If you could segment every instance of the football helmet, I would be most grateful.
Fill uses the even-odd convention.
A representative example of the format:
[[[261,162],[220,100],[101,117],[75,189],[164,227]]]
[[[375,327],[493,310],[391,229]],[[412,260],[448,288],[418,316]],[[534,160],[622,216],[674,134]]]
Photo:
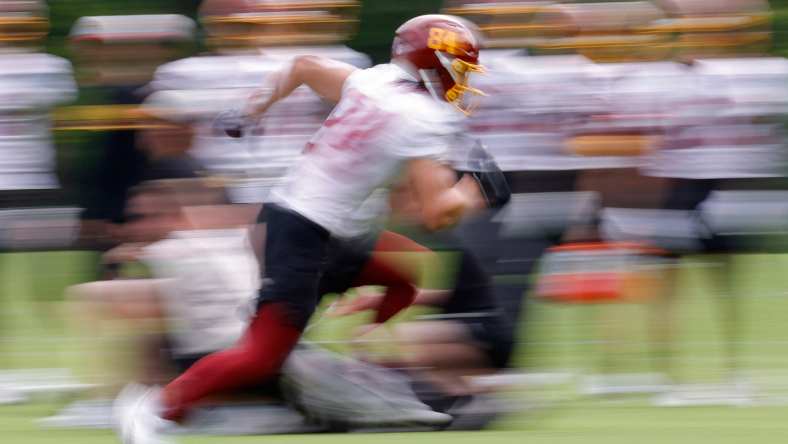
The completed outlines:
[[[35,46],[41,43],[46,36],[49,30],[48,12],[45,3],[39,0],[9,0],[0,2],[0,44],[11,46]]]
[[[392,61],[409,70],[420,80],[435,98],[447,101],[468,115],[475,108],[478,96],[485,96],[482,91],[470,85],[471,73],[484,73],[484,69],[478,62],[479,53],[481,46],[481,34],[473,23],[461,18],[448,15],[433,14],[419,16],[407,21],[396,30],[392,48]]]

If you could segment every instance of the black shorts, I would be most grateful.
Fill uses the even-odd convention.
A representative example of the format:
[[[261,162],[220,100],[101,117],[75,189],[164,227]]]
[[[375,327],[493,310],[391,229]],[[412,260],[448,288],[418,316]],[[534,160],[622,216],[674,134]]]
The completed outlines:
[[[265,272],[258,298],[258,311],[261,305],[272,302],[283,303],[288,313],[288,321],[298,328],[304,329],[319,302],[318,287],[329,253],[330,234],[326,229],[297,213],[275,204],[267,204],[265,210],[267,232],[264,259],[266,265]]]
[[[261,304],[271,302],[284,302],[294,324],[301,329],[305,327],[323,295],[330,293],[342,293],[351,288],[369,258],[377,238],[377,234],[351,239],[343,239],[330,236],[327,230],[297,213],[274,204],[267,204],[265,211],[265,219],[267,226],[265,253],[266,270],[258,300],[258,310]]]
[[[341,294],[354,287],[357,279],[363,268],[370,258],[379,234],[375,233],[360,238],[350,239],[331,239],[329,246],[329,252],[323,274],[322,274],[318,290],[320,297],[332,293]]]

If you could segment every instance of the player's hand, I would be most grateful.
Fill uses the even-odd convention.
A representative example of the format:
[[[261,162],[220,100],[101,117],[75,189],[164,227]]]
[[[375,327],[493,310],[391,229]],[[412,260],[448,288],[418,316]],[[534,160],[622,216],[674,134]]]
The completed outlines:
[[[486,208],[488,204],[476,179],[470,174],[464,174],[455,186],[463,195],[467,201],[467,210],[472,211],[480,210]]]
[[[257,127],[263,115],[270,107],[274,103],[272,99],[272,92],[270,88],[261,88],[252,92],[246,100],[242,107],[235,109],[228,109],[218,114],[214,120],[213,127],[219,133],[224,133],[233,138],[238,138],[242,137],[252,128]]]
[[[248,122],[242,111],[235,109],[230,109],[222,112],[217,115],[213,122],[213,128],[215,132],[219,134],[223,133],[232,138],[239,138],[243,136],[246,131],[248,126]]]
[[[144,244],[140,243],[125,243],[106,252],[102,257],[102,262],[105,264],[117,264],[137,261],[142,256]]]
[[[338,317],[345,316],[370,310],[374,310],[378,308],[382,300],[383,295],[379,293],[363,293],[359,292],[359,295],[352,299],[346,297],[334,304],[332,309],[327,314],[332,317]]]

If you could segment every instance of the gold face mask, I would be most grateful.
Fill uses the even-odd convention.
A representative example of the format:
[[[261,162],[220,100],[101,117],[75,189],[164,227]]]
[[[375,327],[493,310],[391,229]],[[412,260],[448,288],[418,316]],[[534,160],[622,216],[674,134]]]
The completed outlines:
[[[454,85],[444,93],[444,99],[466,115],[470,115],[476,108],[479,104],[480,98],[487,95],[479,89],[470,86],[470,75],[474,73],[483,75],[486,71],[484,67],[480,65],[471,63],[458,58],[451,60],[445,54],[438,52],[438,56],[442,64],[444,65],[454,81]]]

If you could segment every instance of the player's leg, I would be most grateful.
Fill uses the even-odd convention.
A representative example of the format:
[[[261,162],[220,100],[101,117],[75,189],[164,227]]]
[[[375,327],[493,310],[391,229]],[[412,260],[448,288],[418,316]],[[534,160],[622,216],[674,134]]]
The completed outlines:
[[[421,262],[412,256],[413,253],[418,254],[433,253],[428,248],[402,235],[389,231],[383,231],[379,236],[372,254],[353,283],[354,286],[377,285],[386,287],[383,298],[377,308],[375,323],[385,322],[410,305],[414,301],[421,278],[422,270]],[[405,259],[396,257],[397,253],[411,254]]]
[[[272,205],[266,209],[267,227],[267,240],[265,250],[266,274],[261,291],[258,311],[240,342],[233,348],[207,356],[164,388],[162,395],[165,419],[180,420],[197,402],[210,395],[254,384],[275,376],[290,352],[297,342],[317,303],[318,284],[322,265],[325,259],[329,236],[325,230],[296,213]]]
[[[411,367],[428,369],[425,373],[429,380],[451,394],[472,394],[473,390],[465,381],[466,376],[491,373],[507,365],[514,341],[514,328],[506,322],[493,294],[493,288],[490,280],[474,255],[467,251],[462,251],[455,287],[442,307],[441,320],[417,322],[403,325],[398,331],[398,339],[406,345],[405,349],[409,351],[407,359]]]
[[[320,294],[335,293],[343,293],[352,288],[368,286],[380,286],[385,288],[383,295],[359,296],[349,302],[345,301],[333,310],[333,315],[338,316],[372,309],[377,312],[374,323],[378,324],[386,321],[414,302],[421,278],[423,266],[423,257],[413,257],[414,252],[420,256],[432,251],[406,237],[389,231],[383,231],[376,238],[350,244],[345,243],[342,254],[335,256],[321,279]]]

